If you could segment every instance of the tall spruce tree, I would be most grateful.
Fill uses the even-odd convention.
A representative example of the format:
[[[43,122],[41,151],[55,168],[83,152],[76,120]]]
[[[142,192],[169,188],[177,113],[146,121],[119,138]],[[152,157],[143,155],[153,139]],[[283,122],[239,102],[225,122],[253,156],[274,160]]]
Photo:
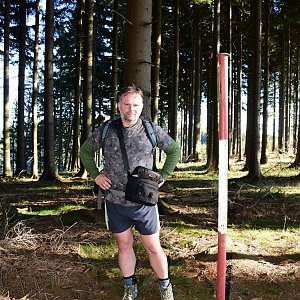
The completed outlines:
[[[53,56],[54,34],[54,0],[48,0],[46,3],[45,33],[45,62],[44,95],[44,157],[43,172],[40,178],[41,181],[52,181],[57,179],[58,175],[57,168],[55,162],[55,156],[54,149],[55,145],[54,132],[54,119],[53,108],[54,104],[53,93]]]

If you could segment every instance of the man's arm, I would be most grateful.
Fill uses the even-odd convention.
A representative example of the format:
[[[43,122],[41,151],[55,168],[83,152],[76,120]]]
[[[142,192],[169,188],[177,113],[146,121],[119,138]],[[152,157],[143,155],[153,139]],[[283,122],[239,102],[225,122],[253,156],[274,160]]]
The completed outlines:
[[[89,141],[85,141],[81,147],[80,150],[80,157],[83,164],[86,169],[90,174],[93,178],[95,178],[99,175],[99,171],[96,165],[94,156],[95,152],[95,151],[92,146],[87,142]]]
[[[96,165],[94,157],[95,150],[93,150],[93,148],[87,141],[81,146],[80,150],[80,154],[82,162],[85,167],[95,181],[95,182],[101,189],[106,190],[110,188],[111,186],[111,181],[104,173],[100,173],[98,168]]]
[[[174,170],[179,160],[180,156],[180,148],[178,144],[174,141],[172,141],[169,146],[168,146],[164,152],[166,153],[166,159],[160,173],[165,181],[171,174]]]

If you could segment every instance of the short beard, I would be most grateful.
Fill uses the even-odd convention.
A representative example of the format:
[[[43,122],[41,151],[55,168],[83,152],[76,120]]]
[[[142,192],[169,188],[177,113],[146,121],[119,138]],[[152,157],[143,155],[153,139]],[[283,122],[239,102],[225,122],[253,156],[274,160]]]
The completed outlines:
[[[125,115],[123,115],[123,119],[127,122],[132,125],[136,124],[138,120],[137,116],[133,117],[135,118],[130,118]]]

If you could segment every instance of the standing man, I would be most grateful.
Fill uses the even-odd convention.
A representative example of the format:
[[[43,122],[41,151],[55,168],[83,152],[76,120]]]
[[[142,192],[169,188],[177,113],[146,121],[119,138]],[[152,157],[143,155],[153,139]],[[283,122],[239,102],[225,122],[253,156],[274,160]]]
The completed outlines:
[[[125,199],[125,190],[128,172],[125,168],[117,132],[114,126],[108,127],[104,144],[101,139],[104,124],[96,129],[82,146],[80,152],[82,162],[99,187],[104,190],[105,205],[107,213],[108,229],[114,234],[118,247],[118,262],[124,279],[124,295],[122,300],[133,300],[137,298],[137,284],[135,275],[136,257],[133,248],[133,226],[139,232],[141,241],[149,256],[149,261],[159,280],[161,300],[174,300],[172,285],[169,278],[167,257],[161,246],[159,235],[160,226],[157,205],[149,206],[135,203]],[[148,137],[140,117],[143,107],[143,91],[133,85],[123,88],[118,96],[118,107],[120,114],[125,147],[127,154],[130,173],[138,166],[145,167],[149,169],[153,169],[153,147]],[[160,173],[165,181],[173,171],[180,157],[180,147],[160,126],[153,125],[158,147],[166,153],[166,159]],[[103,147],[104,168],[100,173],[94,161],[94,152]]]

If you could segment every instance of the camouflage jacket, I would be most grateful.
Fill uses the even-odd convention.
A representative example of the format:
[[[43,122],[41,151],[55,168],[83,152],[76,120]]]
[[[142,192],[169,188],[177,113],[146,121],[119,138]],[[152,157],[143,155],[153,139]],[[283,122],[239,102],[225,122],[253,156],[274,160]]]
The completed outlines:
[[[105,197],[106,200],[111,202],[128,206],[137,205],[125,200],[124,193],[127,180],[127,171],[124,166],[120,145],[115,126],[110,126],[107,133],[104,145],[101,142],[101,132],[102,128],[100,125],[90,136],[87,141],[88,145],[95,151],[103,147],[102,151],[104,159],[103,161],[104,167],[103,171],[112,182],[110,192]],[[128,158],[129,165],[131,173],[138,165],[149,169],[153,169],[153,147],[146,133],[140,118],[137,123],[132,127],[122,128],[123,132],[125,146]],[[171,144],[175,143],[177,145],[174,141],[160,126],[154,125],[154,130],[157,140],[157,147],[166,152]],[[176,153],[176,161],[174,161],[174,169],[180,156]],[[179,146],[176,146],[175,148],[179,150]]]

